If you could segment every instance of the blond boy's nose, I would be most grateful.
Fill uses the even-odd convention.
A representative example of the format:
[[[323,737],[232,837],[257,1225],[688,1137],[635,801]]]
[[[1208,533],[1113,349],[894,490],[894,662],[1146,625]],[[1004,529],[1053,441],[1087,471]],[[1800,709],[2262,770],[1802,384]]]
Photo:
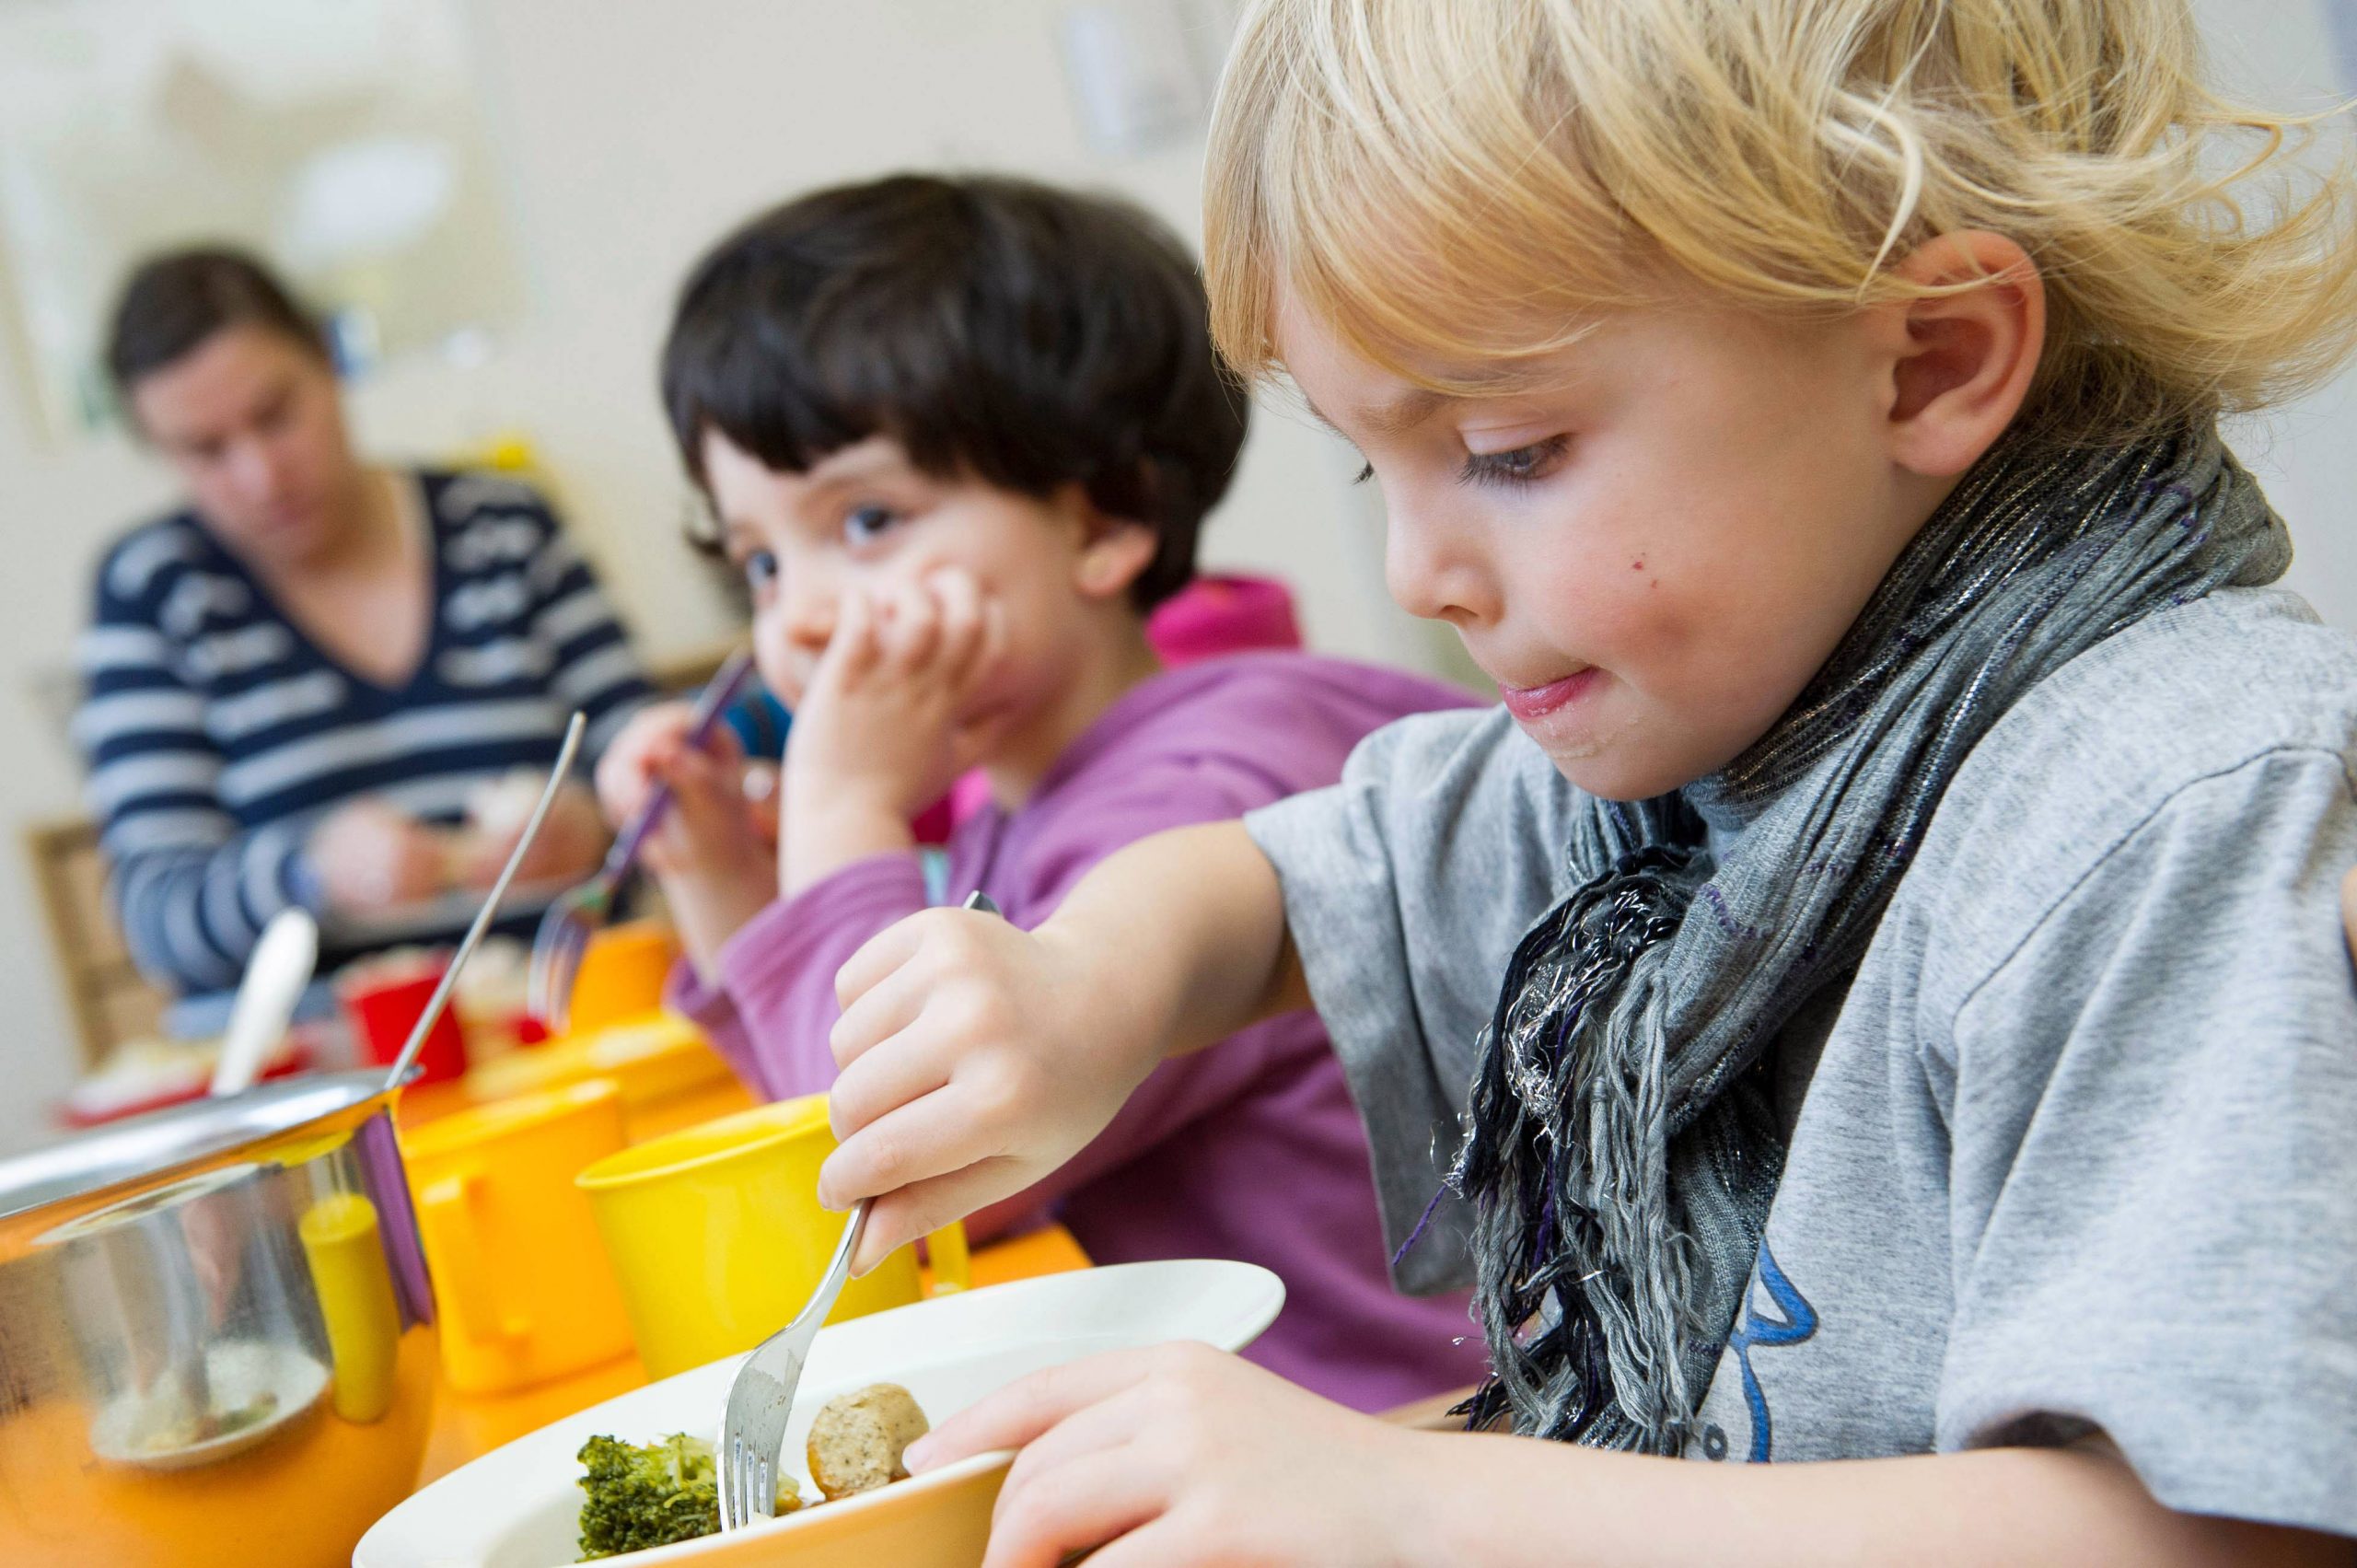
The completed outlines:
[[[1407,524],[1395,515],[1387,537],[1385,561],[1386,582],[1390,594],[1402,608],[1416,616],[1458,623],[1492,620],[1496,612],[1495,596],[1479,564],[1436,530]]]

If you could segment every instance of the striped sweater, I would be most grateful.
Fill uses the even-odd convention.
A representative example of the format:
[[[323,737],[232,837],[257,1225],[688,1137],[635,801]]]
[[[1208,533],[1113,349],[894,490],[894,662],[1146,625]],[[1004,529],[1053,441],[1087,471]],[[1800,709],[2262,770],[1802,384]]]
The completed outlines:
[[[510,479],[424,471],[414,477],[433,540],[434,622],[420,668],[399,688],[385,688],[337,664],[272,604],[266,588],[188,512],[141,526],[112,547],[98,573],[95,613],[77,650],[87,691],[74,730],[88,765],[88,804],[102,821],[112,901],[136,962],[154,980],[186,993],[232,986],[264,922],[290,903],[322,912],[303,845],[320,817],[355,797],[376,796],[429,822],[459,820],[470,790],[516,768],[548,768],[571,710],[587,713],[592,754],[651,693],[607,598],[539,495]],[[398,941],[440,941],[457,934],[464,914],[440,910],[415,921],[360,926],[324,922],[323,963]]]

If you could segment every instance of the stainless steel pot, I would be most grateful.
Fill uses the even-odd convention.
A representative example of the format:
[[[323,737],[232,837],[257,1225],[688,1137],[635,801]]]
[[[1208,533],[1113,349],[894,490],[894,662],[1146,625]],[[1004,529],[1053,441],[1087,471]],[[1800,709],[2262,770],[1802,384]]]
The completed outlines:
[[[0,1165],[0,1562],[12,1565],[343,1564],[369,1524],[412,1490],[429,1428],[435,1376],[435,1308],[380,1072],[292,1079],[142,1118]]]

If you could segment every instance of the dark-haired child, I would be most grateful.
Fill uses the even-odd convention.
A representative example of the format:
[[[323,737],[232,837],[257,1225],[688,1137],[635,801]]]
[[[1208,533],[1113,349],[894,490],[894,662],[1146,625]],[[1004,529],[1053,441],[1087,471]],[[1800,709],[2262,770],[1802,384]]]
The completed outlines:
[[[1397,673],[1304,655],[1254,654],[1164,672],[1146,640],[1145,615],[1190,579],[1201,520],[1225,491],[1246,431],[1246,404],[1214,365],[1196,269],[1172,237],[1131,207],[1010,180],[899,178],[813,194],[758,217],[705,257],[685,285],[664,359],[664,395],[683,457],[719,517],[719,541],[752,586],[760,668],[795,714],[783,772],[781,845],[772,858],[744,812],[731,756],[685,749],[679,708],[648,714],[618,742],[599,780],[610,814],[627,811],[656,778],[669,780],[681,804],[652,857],[693,960],[678,999],[762,1090],[783,1098],[834,1084],[835,972],[848,954],[930,900],[909,819],[970,767],[988,776],[993,799],[949,841],[947,895],[986,890],[1018,926],[1038,924],[1104,855],[1163,828],[1223,819],[1334,779],[1355,741],[1397,716],[1462,703],[1454,691]],[[1254,1359],[1349,1404],[1373,1409],[1469,1382],[1480,1369],[1461,1295],[1413,1301],[1390,1288],[1366,1143],[1321,1025],[1306,1010],[1257,1026],[1157,1074],[1120,1119],[1060,1170],[979,1219],[984,1235],[1051,1207],[1099,1262],[1212,1254],[1264,1263],[1285,1278],[1289,1303]],[[953,1179],[941,1202],[963,1212]]]

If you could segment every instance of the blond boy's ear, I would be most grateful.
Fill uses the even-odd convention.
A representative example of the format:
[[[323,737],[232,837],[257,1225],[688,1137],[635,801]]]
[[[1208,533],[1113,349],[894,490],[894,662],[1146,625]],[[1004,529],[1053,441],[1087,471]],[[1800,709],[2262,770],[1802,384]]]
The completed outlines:
[[[1923,243],[1892,268],[1893,275],[1924,293],[1889,305],[1878,333],[1887,363],[1886,386],[1893,457],[1902,467],[1928,478],[1947,479],[1961,474],[2000,438],[2019,414],[2042,357],[2046,326],[2045,287],[2035,262],[2015,240],[1989,231],[1966,231],[1940,236]]]
[[[2345,934],[2351,948],[2353,960],[2357,960],[2357,868],[2353,868],[2342,883],[2341,900]]]

